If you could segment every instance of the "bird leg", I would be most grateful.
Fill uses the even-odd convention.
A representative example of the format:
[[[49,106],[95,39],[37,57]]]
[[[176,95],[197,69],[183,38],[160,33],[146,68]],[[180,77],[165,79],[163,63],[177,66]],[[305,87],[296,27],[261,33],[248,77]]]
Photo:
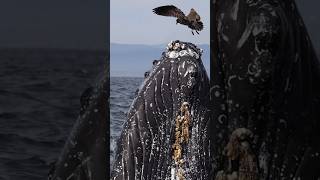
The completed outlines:
[[[197,34],[200,34],[198,33],[200,32],[196,31]]]
[[[193,29],[192,31],[191,31],[194,36],[194,34]]]

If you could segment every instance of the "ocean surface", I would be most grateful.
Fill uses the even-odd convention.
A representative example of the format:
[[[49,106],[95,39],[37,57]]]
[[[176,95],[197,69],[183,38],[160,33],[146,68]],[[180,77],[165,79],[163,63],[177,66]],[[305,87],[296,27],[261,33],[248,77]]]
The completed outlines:
[[[104,52],[88,51],[57,50],[33,49],[0,49],[0,180],[41,180],[46,179],[50,168],[50,163],[54,162],[59,155],[72,127],[77,119],[80,108],[80,97],[83,91],[89,86],[94,84],[97,77],[102,72],[105,61],[105,57]]]
[[[135,96],[136,91],[142,83],[144,79],[143,78],[135,77],[111,77],[110,80],[110,135],[111,133],[110,142],[110,166],[112,167],[114,159],[115,151],[116,147],[116,143],[121,133],[123,125],[126,119],[126,113],[128,112],[129,108],[130,107]]]

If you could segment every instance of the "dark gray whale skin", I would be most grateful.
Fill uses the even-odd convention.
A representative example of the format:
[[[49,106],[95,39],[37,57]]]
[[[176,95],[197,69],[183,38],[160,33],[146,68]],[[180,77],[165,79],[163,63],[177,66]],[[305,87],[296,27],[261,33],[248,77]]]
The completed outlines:
[[[118,142],[115,160],[112,173],[112,179],[117,180],[130,179],[128,180],[143,179],[171,179],[171,168],[173,163],[172,154],[172,146],[174,142],[175,122],[176,117],[183,102],[189,102],[191,111],[191,134],[190,141],[183,153],[186,161],[184,168],[187,169],[185,176],[186,179],[208,179],[210,168],[209,140],[206,135],[209,110],[208,106],[209,102],[209,81],[204,67],[201,61],[201,58],[197,59],[194,57],[186,56],[175,58],[169,58],[164,55],[155,65],[141,87],[137,96],[134,100],[129,111],[127,119],[123,127],[122,133]],[[196,48],[191,44],[187,44],[186,48]]]
[[[320,66],[305,26],[295,4],[294,0],[214,0],[212,6],[211,26],[213,30],[211,34],[213,38],[211,42],[213,60],[211,66],[211,98],[213,106],[213,123],[216,128],[211,131],[213,141],[214,173],[225,168],[226,162],[222,154],[223,149],[227,143],[228,138],[235,129],[243,127],[250,129],[254,134],[252,145],[259,162],[259,179],[318,179],[320,175],[320,97]]]
[[[109,77],[107,72],[104,72],[103,77],[98,82],[95,88],[90,88],[86,90],[81,100],[83,104],[79,118],[74,126],[70,135],[57,162],[54,165],[49,174],[48,180],[100,180],[107,179],[108,171],[107,151],[108,153],[106,139],[108,130],[107,122],[107,118],[109,118],[108,102],[109,92]]]

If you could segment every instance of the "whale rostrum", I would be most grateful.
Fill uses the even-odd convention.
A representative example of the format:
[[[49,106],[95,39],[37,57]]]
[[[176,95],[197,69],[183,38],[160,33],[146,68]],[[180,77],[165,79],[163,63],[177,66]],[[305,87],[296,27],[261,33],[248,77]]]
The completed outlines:
[[[111,178],[116,180],[129,179],[204,179],[208,179],[211,166],[211,162],[209,145],[210,143],[207,134],[207,123],[209,120],[209,80],[201,59],[202,50],[190,43],[178,41],[172,41],[168,45],[166,50],[158,61],[154,61],[152,69],[140,88],[131,106],[120,137],[118,141],[116,155]]]

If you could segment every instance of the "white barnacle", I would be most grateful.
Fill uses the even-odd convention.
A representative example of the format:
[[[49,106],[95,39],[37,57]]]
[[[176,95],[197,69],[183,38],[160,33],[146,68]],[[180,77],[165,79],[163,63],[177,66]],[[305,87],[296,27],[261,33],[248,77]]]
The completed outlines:
[[[194,57],[197,59],[199,59],[199,57],[198,53],[194,52]]]
[[[183,50],[179,52],[179,56],[183,57],[181,56],[185,56],[189,53],[185,50]]]
[[[193,56],[193,49],[192,51],[189,47],[188,50],[188,54],[191,56]]]
[[[194,66],[189,66],[187,69],[187,70],[184,75],[185,78],[189,73],[190,73],[190,74],[194,72],[196,72],[196,70]]]
[[[180,44],[179,43],[175,43],[173,47],[174,50],[177,50],[180,46]]]
[[[225,122],[223,121],[227,119],[226,115],[222,114],[218,117],[218,121],[221,125],[222,124]]]
[[[183,101],[182,106],[189,106],[189,103],[188,102],[184,102]]]
[[[171,180],[175,180],[176,175],[175,174],[175,169],[173,168],[171,168]]]
[[[178,58],[179,57],[179,53],[176,51],[172,51],[168,53],[168,57],[171,58]]]

